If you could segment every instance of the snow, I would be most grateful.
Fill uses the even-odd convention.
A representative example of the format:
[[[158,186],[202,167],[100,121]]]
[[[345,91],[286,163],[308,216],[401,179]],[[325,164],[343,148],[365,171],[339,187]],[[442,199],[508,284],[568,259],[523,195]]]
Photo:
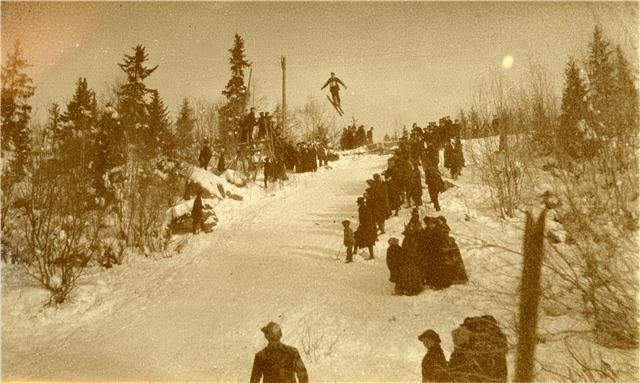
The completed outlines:
[[[352,264],[345,264],[341,220],[357,221],[356,198],[366,189],[365,180],[384,169],[388,156],[366,154],[354,151],[314,173],[292,174],[284,187],[274,183],[265,190],[258,182],[241,189],[229,184],[226,179],[196,168],[190,178],[212,195],[205,203],[215,208],[218,224],[213,232],[173,237],[182,244],[182,252],[167,258],[125,257],[124,263],[106,271],[100,268],[88,268],[68,302],[58,307],[41,307],[48,295],[16,265],[2,264],[2,375],[7,380],[247,381],[255,353],[266,345],[260,328],[271,320],[282,324],[283,342],[298,347],[312,381],[419,381],[424,348],[416,337],[429,327],[439,332],[446,357],[453,349],[450,332],[469,315],[493,314],[513,344],[515,340],[511,325],[516,306],[514,294],[519,279],[523,214],[511,220],[498,220],[477,168],[469,167],[440,198],[443,212],[461,251],[471,283],[438,291],[425,291],[416,297],[394,296],[385,261],[386,242],[391,235],[399,238],[411,212],[406,208],[387,222],[387,233],[379,237],[373,262],[356,255]],[[584,329],[584,324],[548,308],[540,322],[546,333]],[[538,347],[541,358],[557,358],[563,345],[550,337]],[[192,201],[185,201],[168,213],[172,218],[190,212]],[[436,215],[425,192],[421,214]],[[223,201],[228,194],[242,196],[242,202]],[[466,151],[479,146],[480,142],[465,142]],[[507,356],[512,374],[514,357],[512,350]],[[631,359],[622,357],[619,363],[626,363]]]
[[[189,179],[194,183],[200,186],[205,192],[205,196],[210,196],[222,200],[228,197],[238,200],[242,200],[242,191],[237,187],[229,182],[225,179],[201,168],[194,167],[190,172]]]

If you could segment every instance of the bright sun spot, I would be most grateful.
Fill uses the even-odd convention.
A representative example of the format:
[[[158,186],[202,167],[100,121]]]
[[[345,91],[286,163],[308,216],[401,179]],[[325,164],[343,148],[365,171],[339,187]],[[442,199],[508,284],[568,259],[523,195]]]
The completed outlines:
[[[504,69],[508,69],[512,67],[514,61],[513,57],[514,56],[508,55],[504,57],[502,61],[502,66]]]

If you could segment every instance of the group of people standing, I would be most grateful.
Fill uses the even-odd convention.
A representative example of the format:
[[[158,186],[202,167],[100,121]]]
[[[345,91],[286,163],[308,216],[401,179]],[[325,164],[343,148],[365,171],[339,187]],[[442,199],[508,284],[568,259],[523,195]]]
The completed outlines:
[[[508,373],[506,359],[508,348],[507,339],[494,317],[489,314],[477,317],[468,317],[451,333],[454,347],[448,362],[440,345],[441,341],[439,334],[431,329],[424,331],[418,338],[428,350],[422,362],[422,382],[506,382]]]
[[[341,150],[349,150],[353,149],[369,144],[373,144],[373,133],[374,127],[369,127],[371,128],[366,131],[364,125],[357,126],[354,124],[343,128],[340,140],[340,146]]]
[[[410,220],[403,233],[404,237],[401,244],[398,238],[393,237],[389,239],[386,260],[390,273],[390,281],[395,284],[394,295],[415,295],[419,293],[425,288],[436,290],[447,288],[454,284],[464,284],[468,282],[468,278],[459,248],[450,233],[450,229],[444,216],[435,217],[425,216],[422,224],[419,214],[418,209],[414,209]]]
[[[269,112],[260,112],[258,118],[256,115],[256,108],[252,107],[245,116],[240,127],[240,142],[245,143],[255,141],[263,140],[267,138],[268,133],[272,131],[274,126],[273,116],[271,116]]]

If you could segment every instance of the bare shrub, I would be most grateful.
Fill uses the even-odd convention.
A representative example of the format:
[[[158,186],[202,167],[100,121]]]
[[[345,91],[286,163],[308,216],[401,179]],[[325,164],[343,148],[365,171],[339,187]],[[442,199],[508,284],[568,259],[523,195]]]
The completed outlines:
[[[304,324],[300,338],[300,342],[304,353],[312,361],[316,362],[325,357],[331,356],[339,338],[338,336],[333,336],[331,337],[326,335],[326,331],[321,327]]]
[[[97,208],[86,185],[90,184],[89,175],[80,168],[64,171],[56,161],[44,161],[34,169],[33,175],[25,180],[28,184],[27,198],[20,208],[23,213],[21,220],[22,228],[21,238],[26,254],[25,265],[30,275],[39,281],[51,294],[48,304],[59,304],[65,301],[97,246],[99,222],[101,218],[101,209]]]

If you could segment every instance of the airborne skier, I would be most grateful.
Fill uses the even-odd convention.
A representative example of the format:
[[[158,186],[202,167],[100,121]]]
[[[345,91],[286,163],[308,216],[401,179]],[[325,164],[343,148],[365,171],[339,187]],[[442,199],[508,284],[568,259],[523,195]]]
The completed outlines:
[[[341,101],[339,92],[341,84],[347,90],[347,86],[337,77],[335,77],[335,73],[331,71],[330,77],[325,83],[320,90],[324,90],[328,84],[331,94],[331,100],[334,105],[338,111],[342,114],[343,112],[341,106]]]

